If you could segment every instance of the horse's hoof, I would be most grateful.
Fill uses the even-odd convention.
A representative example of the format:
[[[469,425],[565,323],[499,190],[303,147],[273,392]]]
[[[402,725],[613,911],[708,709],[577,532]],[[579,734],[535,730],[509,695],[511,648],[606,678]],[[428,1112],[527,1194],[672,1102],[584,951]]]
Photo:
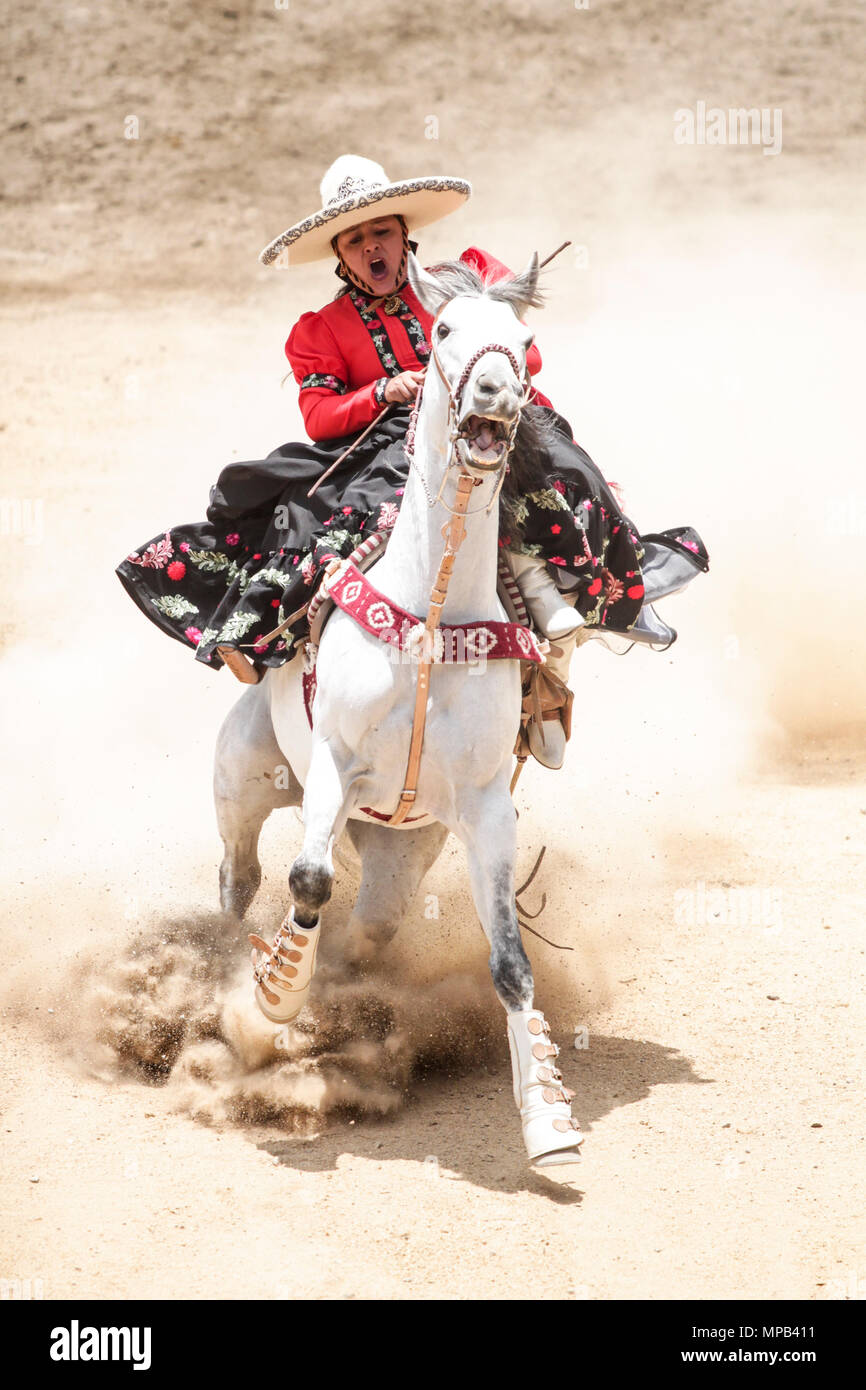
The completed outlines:
[[[291,909],[277,931],[272,947],[255,933],[248,938],[254,949],[251,954],[254,978],[256,982],[255,997],[259,1009],[269,1021],[280,1024],[292,1022],[301,1012],[307,1001],[314,970],[319,937],[319,928],[300,928],[294,922],[294,909]],[[259,952],[265,959],[257,960]]]
[[[531,1167],[542,1168],[565,1165],[581,1164],[583,1160],[579,1147],[568,1150],[555,1151],[530,1160]]]
[[[583,1161],[580,1150],[583,1140],[577,1121],[569,1116],[567,1120],[560,1117],[551,1125],[550,1118],[537,1115],[524,1116],[524,1137],[530,1164],[539,1168]],[[556,1108],[565,1110],[566,1106],[560,1102]]]

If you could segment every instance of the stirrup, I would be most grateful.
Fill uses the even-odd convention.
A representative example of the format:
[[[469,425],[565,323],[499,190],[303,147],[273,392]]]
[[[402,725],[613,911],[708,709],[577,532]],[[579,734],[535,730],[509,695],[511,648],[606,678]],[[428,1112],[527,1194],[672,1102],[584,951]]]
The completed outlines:
[[[534,715],[530,717],[526,730],[530,753],[539,764],[550,770],[558,770],[563,766],[568,738],[563,722],[561,708],[543,711],[540,722]]]
[[[556,771],[563,766],[566,744],[570,738],[573,692],[547,665],[531,667],[525,679],[521,712],[521,723],[514,752],[520,758],[530,754],[543,766]]]

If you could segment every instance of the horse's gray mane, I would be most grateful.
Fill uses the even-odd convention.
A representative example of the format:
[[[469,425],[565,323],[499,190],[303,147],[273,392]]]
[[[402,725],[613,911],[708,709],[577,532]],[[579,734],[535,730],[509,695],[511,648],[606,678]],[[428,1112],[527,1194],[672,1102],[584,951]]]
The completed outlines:
[[[538,286],[528,296],[526,283],[521,276],[493,282],[486,282],[476,270],[461,260],[447,260],[429,268],[428,273],[435,278],[450,299],[458,295],[480,297],[485,294],[488,298],[523,307],[529,306],[539,308],[544,304],[544,295]]]

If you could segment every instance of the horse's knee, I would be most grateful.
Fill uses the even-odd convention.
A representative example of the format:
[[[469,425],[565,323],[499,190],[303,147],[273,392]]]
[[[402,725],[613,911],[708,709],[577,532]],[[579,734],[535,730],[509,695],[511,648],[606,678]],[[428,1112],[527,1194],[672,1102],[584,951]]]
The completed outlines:
[[[312,925],[318,917],[321,908],[330,899],[334,873],[323,861],[310,859],[301,854],[295,861],[290,872],[289,883],[295,907],[295,920],[302,925]]]
[[[531,966],[518,936],[494,942],[489,959],[491,975],[498,996],[507,1010],[519,1010],[531,1007],[533,998],[534,984]]]

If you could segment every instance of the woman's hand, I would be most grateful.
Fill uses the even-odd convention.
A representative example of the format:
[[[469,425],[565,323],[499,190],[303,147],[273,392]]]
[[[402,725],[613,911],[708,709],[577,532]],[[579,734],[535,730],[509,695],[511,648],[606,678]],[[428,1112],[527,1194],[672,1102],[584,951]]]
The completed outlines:
[[[384,400],[389,403],[406,403],[414,400],[423,381],[426,369],[419,370],[407,370],[390,379],[384,390]]]

